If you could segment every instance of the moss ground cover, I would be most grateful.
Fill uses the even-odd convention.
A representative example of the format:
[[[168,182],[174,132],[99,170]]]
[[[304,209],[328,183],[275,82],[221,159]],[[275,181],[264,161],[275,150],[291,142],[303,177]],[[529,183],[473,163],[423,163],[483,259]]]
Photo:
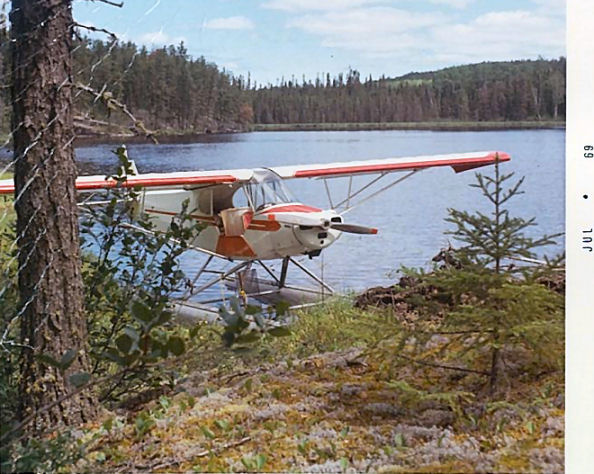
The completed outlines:
[[[392,350],[386,332],[396,330],[391,312],[354,310],[347,302],[337,302],[301,314],[290,337],[267,339],[247,353],[222,349],[213,329],[204,331],[200,344],[175,363],[189,374],[175,389],[133,411],[106,413],[100,425],[88,426],[83,439],[88,443],[88,456],[76,468],[91,471],[220,471],[395,472],[482,472],[560,471],[563,464],[563,376],[557,373],[547,374],[532,382],[516,384],[495,400],[473,393],[474,376],[442,375],[434,368],[409,365],[395,368],[386,363]]]

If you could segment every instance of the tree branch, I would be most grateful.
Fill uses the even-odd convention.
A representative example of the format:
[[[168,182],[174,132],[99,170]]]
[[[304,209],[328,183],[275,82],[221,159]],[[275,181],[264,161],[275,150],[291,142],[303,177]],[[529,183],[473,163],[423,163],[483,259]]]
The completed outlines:
[[[86,29],[93,32],[97,32],[104,33],[110,36],[112,39],[117,41],[118,38],[116,34],[106,29],[102,28],[98,28],[90,25],[85,25],[74,21],[73,26]]]
[[[121,2],[116,2],[108,0],[92,0],[90,1],[103,3],[120,8],[123,7],[124,3],[123,1]]]
[[[417,360],[400,354],[396,356],[414,363],[425,366],[450,370],[454,370],[469,373],[473,373],[481,375],[488,376],[489,374],[488,372],[451,366],[433,363]]]
[[[128,117],[133,123],[132,129],[136,135],[144,135],[144,136],[151,139],[155,144],[159,144],[155,136],[153,131],[148,130],[142,121],[138,120],[130,111],[125,104],[114,98],[110,92],[99,92],[89,86],[79,83],[75,83],[73,86],[80,90],[88,93],[94,96],[95,100],[99,100],[105,104],[108,109],[118,109]]]

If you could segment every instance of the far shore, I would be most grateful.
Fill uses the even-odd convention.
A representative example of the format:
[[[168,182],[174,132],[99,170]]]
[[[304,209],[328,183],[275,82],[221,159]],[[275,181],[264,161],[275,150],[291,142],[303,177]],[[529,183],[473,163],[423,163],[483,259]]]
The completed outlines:
[[[280,124],[252,124],[248,130],[227,130],[219,132],[193,132],[168,130],[155,132],[155,136],[160,143],[184,143],[220,141],[222,136],[240,133],[276,131],[381,131],[385,130],[458,131],[491,131],[553,129],[564,130],[566,125],[564,121],[491,121],[479,122],[457,121],[436,121],[432,122],[385,122],[363,123],[302,123]],[[99,144],[124,143],[147,143],[152,141],[148,138],[142,136],[127,134],[111,134],[83,135],[77,135],[75,143],[80,146]],[[0,134],[0,143],[5,143],[9,137],[4,134]]]
[[[282,124],[256,124],[252,126],[254,131],[329,131],[406,130],[451,131],[479,131],[502,130],[545,129],[565,129],[565,121],[489,121],[479,122],[457,121],[435,121],[433,122],[387,122],[365,123],[304,123]]]

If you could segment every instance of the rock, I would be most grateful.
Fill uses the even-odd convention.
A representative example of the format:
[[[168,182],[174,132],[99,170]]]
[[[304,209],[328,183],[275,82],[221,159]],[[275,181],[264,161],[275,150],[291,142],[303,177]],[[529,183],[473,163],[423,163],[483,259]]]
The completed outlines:
[[[427,427],[437,426],[438,427],[443,427],[450,426],[455,420],[455,414],[448,410],[432,409],[428,409],[422,413],[417,421],[419,425]]]
[[[365,386],[360,384],[344,384],[340,390],[340,393],[342,396],[349,397],[358,395],[365,390]]]
[[[397,416],[403,413],[403,410],[399,406],[391,404],[380,402],[375,403],[370,403],[363,406],[363,410],[369,413],[374,415],[378,415],[386,417],[392,417]]]

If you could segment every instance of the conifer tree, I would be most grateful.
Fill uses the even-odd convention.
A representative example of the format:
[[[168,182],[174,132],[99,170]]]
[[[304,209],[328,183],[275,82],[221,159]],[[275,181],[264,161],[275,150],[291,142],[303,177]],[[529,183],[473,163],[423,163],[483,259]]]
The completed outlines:
[[[509,211],[505,205],[511,199],[524,193],[520,189],[524,181],[523,177],[511,185],[506,189],[507,182],[513,178],[514,173],[502,174],[498,160],[494,167],[494,176],[485,176],[480,173],[476,174],[477,183],[470,185],[481,190],[482,195],[493,205],[491,216],[480,212],[471,213],[448,208],[449,217],[445,220],[455,225],[455,230],[447,232],[465,245],[462,247],[463,255],[469,259],[471,263],[493,268],[496,274],[502,274],[504,259],[526,259],[535,257],[534,252],[536,248],[552,244],[558,235],[546,235],[535,239],[525,235],[524,231],[531,227],[536,225],[535,218],[526,219],[519,217],[511,217]],[[507,272],[514,269],[508,267]]]
[[[477,173],[477,182],[471,186],[478,188],[492,206],[491,213],[461,211],[449,208],[447,221],[454,225],[454,229],[448,233],[463,244],[448,261],[458,263],[444,266],[427,275],[419,275],[427,289],[424,301],[417,303],[426,315],[406,337],[415,336],[415,359],[424,361],[440,359],[440,367],[461,369],[487,377],[491,395],[495,392],[507,368],[513,366],[518,375],[531,375],[557,369],[563,364],[556,355],[563,340],[562,297],[531,278],[532,269],[515,260],[535,258],[535,249],[554,243],[555,234],[532,238],[525,234],[527,229],[535,225],[535,218],[512,217],[507,205],[512,198],[520,195],[523,178],[507,186],[514,173],[503,174],[496,162],[494,176],[487,176]],[[448,334],[440,349],[427,350],[427,343],[436,334]],[[436,324],[436,312],[443,314]],[[443,364],[444,357],[449,364]]]

